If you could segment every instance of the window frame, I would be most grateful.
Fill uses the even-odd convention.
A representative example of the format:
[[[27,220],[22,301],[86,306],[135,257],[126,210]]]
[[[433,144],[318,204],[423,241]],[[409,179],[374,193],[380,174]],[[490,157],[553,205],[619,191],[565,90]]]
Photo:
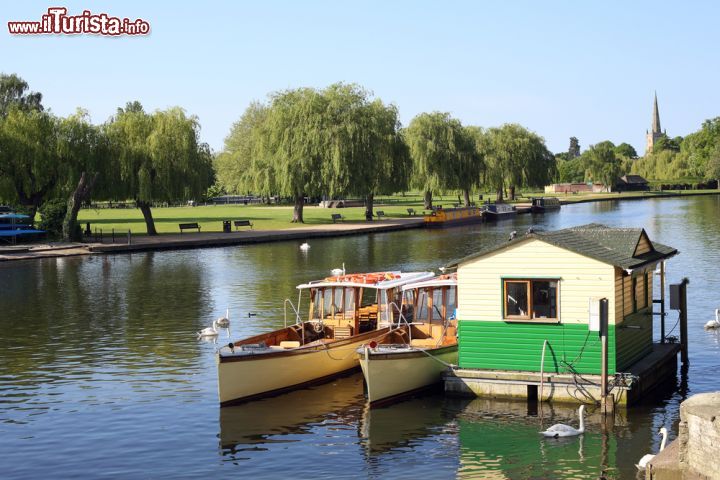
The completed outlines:
[[[560,323],[560,283],[561,279],[557,277],[524,277],[501,277],[501,284],[502,320],[506,322],[545,323]],[[556,317],[552,318],[548,317],[541,317],[533,318],[533,282],[555,282],[555,305]],[[526,283],[526,293],[528,301],[528,310],[527,315],[523,316],[517,315],[508,315],[507,294],[507,282],[518,283]]]

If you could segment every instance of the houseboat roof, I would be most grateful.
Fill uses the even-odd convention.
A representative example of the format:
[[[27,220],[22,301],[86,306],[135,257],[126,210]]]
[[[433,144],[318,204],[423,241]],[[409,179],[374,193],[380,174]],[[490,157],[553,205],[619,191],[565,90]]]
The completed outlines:
[[[381,289],[386,289],[401,286],[413,282],[418,282],[428,280],[436,275],[432,272],[407,272],[390,271],[386,272],[357,273],[331,277],[298,285],[297,289],[303,289],[325,287],[335,287],[339,286],[348,287],[357,287]]]
[[[665,259],[672,257],[678,253],[676,249],[650,240],[643,228],[616,228],[594,223],[556,231],[532,233],[506,242],[489,246],[473,254],[450,263],[447,267],[455,267],[470,260],[484,256],[516,245],[530,240],[535,239],[626,270],[630,270]],[[650,248],[643,253],[638,253],[638,247],[644,237]]]

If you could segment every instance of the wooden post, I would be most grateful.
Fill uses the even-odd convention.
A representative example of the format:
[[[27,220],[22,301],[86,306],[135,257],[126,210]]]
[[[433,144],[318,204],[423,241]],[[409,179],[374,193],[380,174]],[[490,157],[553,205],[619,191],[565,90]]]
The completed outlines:
[[[680,319],[679,317],[680,326],[681,361],[683,366],[689,365],[688,350],[687,312],[687,285],[690,281],[686,278],[684,278],[679,287]]]
[[[614,395],[608,395],[608,331],[609,327],[608,306],[608,299],[604,298],[599,301],[600,325],[601,349],[601,411],[602,415],[612,415],[614,412]]]
[[[661,328],[661,336],[660,343],[665,343],[665,279],[665,263],[664,261],[660,263],[660,285],[661,293],[660,297],[661,303],[660,302]]]

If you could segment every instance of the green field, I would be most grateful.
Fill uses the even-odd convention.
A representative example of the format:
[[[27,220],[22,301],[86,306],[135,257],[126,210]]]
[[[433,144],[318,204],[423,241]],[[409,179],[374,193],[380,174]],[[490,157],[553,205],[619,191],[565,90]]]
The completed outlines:
[[[286,205],[273,206],[263,205],[208,205],[210,206],[153,208],[152,213],[158,233],[179,233],[178,224],[196,222],[200,224],[203,232],[222,232],[222,220],[249,219],[254,225],[254,229],[263,230],[275,230],[293,228],[301,228],[306,225],[332,224],[331,214],[336,213],[343,215],[345,221],[364,221],[364,207],[332,209],[309,206],[304,206],[304,216],[305,224],[291,224],[293,207]],[[102,229],[104,234],[108,234],[114,229],[116,233],[125,233],[129,230],[134,234],[146,234],[146,227],[140,210],[135,208],[101,208],[80,210],[79,220],[84,230],[86,222],[90,222],[92,230]],[[382,210],[389,217],[409,218],[407,208],[414,208],[419,215],[423,213],[423,204],[420,195],[384,197],[376,200],[375,210]],[[614,193],[562,194],[555,195],[563,201],[569,202],[636,197],[649,197],[658,196],[662,192],[630,192],[621,194]],[[456,196],[446,195],[434,199],[433,204],[450,207],[459,200]],[[539,192],[524,192],[517,202],[528,203],[531,196],[544,195]],[[662,193],[679,193],[689,195],[718,191],[696,191],[668,192]],[[483,199],[493,201],[496,196],[484,194]],[[477,196],[472,199],[477,202]]]

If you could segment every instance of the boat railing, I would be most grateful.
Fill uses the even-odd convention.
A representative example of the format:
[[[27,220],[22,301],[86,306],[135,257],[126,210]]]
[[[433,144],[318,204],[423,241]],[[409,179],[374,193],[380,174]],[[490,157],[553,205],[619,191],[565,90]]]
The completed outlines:
[[[301,320],[299,310],[297,309],[289,298],[286,298],[284,302],[284,325],[286,329],[287,327],[287,309],[288,303],[295,314],[296,318],[295,324],[300,323],[301,323]]]
[[[412,332],[411,323],[407,321],[407,319],[404,315],[401,308],[394,302],[390,302],[390,307],[395,309],[398,313],[398,320],[396,324],[395,328],[391,328],[391,331],[396,330],[400,328],[403,322],[407,327],[408,335],[408,343],[412,342]]]

